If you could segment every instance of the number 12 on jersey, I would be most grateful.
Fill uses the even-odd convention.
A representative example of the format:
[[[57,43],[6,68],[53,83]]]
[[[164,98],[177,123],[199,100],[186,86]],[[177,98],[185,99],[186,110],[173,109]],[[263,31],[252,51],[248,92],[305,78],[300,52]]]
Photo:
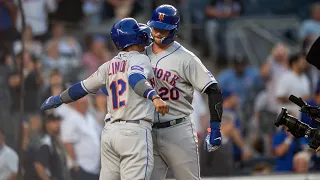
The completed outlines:
[[[112,105],[114,110],[115,110],[126,105],[126,101],[124,100],[121,101],[120,99],[121,97],[127,89],[127,83],[122,79],[117,79],[119,80],[112,81],[109,87],[111,87],[110,88],[112,95]]]

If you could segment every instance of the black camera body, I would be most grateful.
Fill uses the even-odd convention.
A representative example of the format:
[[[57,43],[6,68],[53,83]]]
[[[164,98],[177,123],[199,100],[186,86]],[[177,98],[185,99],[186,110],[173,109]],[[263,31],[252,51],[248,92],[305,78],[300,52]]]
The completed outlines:
[[[317,149],[320,145],[320,126],[316,127],[318,128],[313,128],[297,119],[297,118],[289,114],[286,108],[282,108],[282,110],[280,114],[279,114],[275,123],[275,127],[276,125],[278,127],[283,125],[289,128],[288,129],[288,130],[294,137],[299,138],[305,137],[306,138],[311,138],[309,142],[308,143],[309,147],[313,149]],[[296,96],[291,95],[289,98],[290,101],[301,107],[301,112],[305,113],[314,121],[319,124],[320,124],[320,107],[312,106],[311,106],[306,103],[300,98],[294,97]]]

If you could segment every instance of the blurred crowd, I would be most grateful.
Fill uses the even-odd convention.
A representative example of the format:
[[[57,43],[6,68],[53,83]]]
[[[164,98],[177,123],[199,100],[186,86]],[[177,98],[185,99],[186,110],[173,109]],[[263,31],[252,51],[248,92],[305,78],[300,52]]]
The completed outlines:
[[[93,26],[130,16],[142,16],[146,22],[149,17],[145,8],[148,1],[128,0],[21,0],[25,14],[26,26],[22,32],[22,19],[17,0],[0,0],[0,179],[9,180],[16,178],[18,167],[19,138],[21,138],[24,156],[23,173],[26,180],[48,179],[65,180],[98,180],[100,165],[100,133],[104,125],[104,117],[107,111],[106,96],[102,91],[73,103],[62,106],[45,114],[39,111],[40,104],[50,95],[57,95],[70,85],[89,76],[102,64],[111,59],[116,52],[108,36],[109,29],[105,29],[105,33],[84,33],[81,28]],[[205,97],[195,91],[193,104],[194,110],[193,117],[198,132],[201,170],[202,176],[224,176],[250,174],[291,173],[303,173],[320,170],[320,154],[310,150],[307,145],[308,139],[296,139],[283,128],[275,129],[274,122],[282,107],[286,107],[290,113],[311,126],[317,127],[305,114],[301,114],[298,108],[287,100],[291,94],[301,97],[311,105],[320,105],[320,90],[319,71],[305,62],[305,56],[314,40],[320,36],[320,4],[310,0],[306,1],[309,16],[303,17],[297,38],[302,51],[293,52],[283,43],[276,44],[261,67],[252,66],[245,55],[237,53],[229,53],[227,48],[233,41],[233,36],[227,35],[226,20],[243,16],[248,12],[253,11],[246,0],[153,0],[149,9],[166,2],[172,4],[181,11],[182,21],[186,22],[185,17],[190,13],[192,26],[191,43],[201,52],[207,49],[207,53],[199,55],[204,61],[222,57],[229,63],[226,69],[219,69],[219,73],[213,72],[222,90],[224,100],[223,105],[224,111],[222,122],[223,146],[214,153],[204,153],[202,145],[208,123],[209,116]],[[24,76],[24,102],[20,101],[21,72]],[[274,15],[293,13],[278,10],[270,13]],[[23,135],[19,128],[21,116],[23,120]],[[20,114],[20,106],[24,106],[24,115]],[[190,3],[187,10],[185,3]],[[25,65],[21,69],[21,61]],[[24,45],[25,52],[21,52]]]

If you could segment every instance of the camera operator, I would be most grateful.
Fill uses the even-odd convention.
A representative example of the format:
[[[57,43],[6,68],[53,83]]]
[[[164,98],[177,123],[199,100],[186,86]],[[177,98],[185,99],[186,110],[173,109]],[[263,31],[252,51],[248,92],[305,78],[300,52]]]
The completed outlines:
[[[309,50],[309,51],[306,58],[307,61],[314,66],[319,70],[320,70],[320,63],[319,59],[320,55],[320,37],[318,37],[315,42],[314,42]],[[316,150],[316,152],[319,152],[320,150],[320,145]]]
[[[291,133],[287,131],[287,127],[283,126],[281,130],[276,133],[273,137],[272,151],[276,157],[276,160],[275,171],[280,172],[288,172],[293,170],[293,158],[296,152],[298,152],[301,148],[301,144],[299,139],[294,138],[294,137]]]
[[[307,64],[305,60],[305,56],[301,53],[300,53],[292,55],[289,59],[289,63],[290,71],[289,71],[281,76],[276,86],[275,94],[280,107],[285,107],[295,116],[300,116],[300,111],[299,113],[300,108],[296,105],[292,104],[288,99],[288,97],[292,94],[296,95],[294,96],[302,97],[302,99],[307,99],[310,97],[311,93],[310,86],[310,82],[305,74],[305,71],[307,67]]]

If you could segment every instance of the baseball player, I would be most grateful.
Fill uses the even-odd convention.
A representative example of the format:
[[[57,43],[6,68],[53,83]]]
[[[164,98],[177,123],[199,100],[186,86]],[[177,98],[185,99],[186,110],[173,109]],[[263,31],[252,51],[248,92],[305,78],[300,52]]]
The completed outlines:
[[[118,50],[122,50],[112,60],[102,64],[95,73],[85,80],[75,84],[57,96],[50,97],[41,105],[41,110],[45,110],[58,107],[63,103],[68,103],[81,98],[89,93],[93,93],[106,86],[108,97],[108,110],[110,117],[106,124],[102,133],[101,144],[101,162],[102,168],[100,174],[100,180],[115,180],[150,179],[151,174],[154,162],[152,154],[153,150],[151,132],[154,115],[154,105],[156,109],[161,115],[165,115],[168,111],[168,107],[164,101],[160,98],[147,80],[153,78],[153,75],[150,62],[147,56],[140,54],[150,42],[151,36],[151,29],[147,26],[142,24],[138,24],[134,18],[125,18],[114,24],[111,30],[111,37]]]
[[[208,94],[209,108],[211,121],[208,130],[208,134],[205,139],[205,150],[210,152],[215,150],[220,146],[221,142],[220,124],[222,113],[222,94],[215,79],[202,63],[198,57],[174,40],[179,27],[180,17],[176,8],[170,5],[161,5],[154,10],[152,17],[148,24],[152,29],[152,34],[154,42],[146,48],[145,53],[150,59],[155,76],[155,80],[150,80],[152,85],[155,86],[161,98],[166,101],[171,111],[165,116],[155,113],[155,117],[152,134],[153,134],[155,163],[151,179],[154,180],[164,180],[168,167],[172,169],[174,176],[177,180],[191,180],[200,179],[199,160],[198,155],[197,138],[195,128],[190,116],[193,111],[192,104],[194,88],[204,94]]]

